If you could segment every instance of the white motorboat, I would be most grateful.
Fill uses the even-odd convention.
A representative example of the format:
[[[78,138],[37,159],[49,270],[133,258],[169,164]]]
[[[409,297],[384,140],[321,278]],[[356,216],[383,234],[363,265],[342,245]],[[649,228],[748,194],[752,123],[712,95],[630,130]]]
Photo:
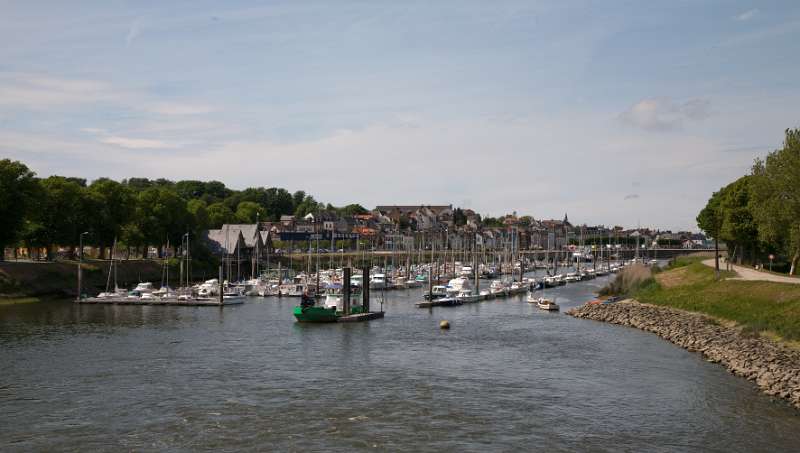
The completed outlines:
[[[481,300],[481,296],[478,294],[473,294],[473,291],[470,289],[462,289],[455,298],[462,303],[470,303],[477,302]]]
[[[459,277],[452,279],[448,282],[447,289],[448,294],[455,296],[459,294],[462,290],[467,289],[471,289],[471,285],[469,279],[462,277]]]
[[[203,298],[207,298],[217,296],[219,293],[219,279],[212,279],[204,282],[197,287],[197,293],[199,297]]]
[[[538,308],[543,310],[552,311],[558,311],[560,308],[553,300],[541,297],[536,301]]]
[[[369,285],[370,289],[383,289],[387,288],[387,282],[385,274],[375,274],[370,277]]]
[[[505,283],[500,280],[494,280],[490,285],[489,289],[490,293],[496,296],[504,296],[508,294],[508,287]]]
[[[432,287],[432,288],[430,293],[426,293],[424,297],[429,300],[435,300],[447,297],[447,287],[443,285],[436,285]]]

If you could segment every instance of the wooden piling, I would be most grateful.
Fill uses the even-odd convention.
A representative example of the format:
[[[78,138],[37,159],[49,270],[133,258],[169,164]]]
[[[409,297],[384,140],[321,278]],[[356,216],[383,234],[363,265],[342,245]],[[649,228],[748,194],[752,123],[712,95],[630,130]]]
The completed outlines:
[[[363,270],[363,275],[362,282],[363,280],[362,297],[363,297],[362,302],[363,312],[370,312],[370,289],[369,284],[370,276],[369,267],[365,266]]]
[[[351,275],[352,269],[349,267],[345,267],[343,270],[343,309],[344,315],[349,315],[351,310],[351,296],[350,291]]]

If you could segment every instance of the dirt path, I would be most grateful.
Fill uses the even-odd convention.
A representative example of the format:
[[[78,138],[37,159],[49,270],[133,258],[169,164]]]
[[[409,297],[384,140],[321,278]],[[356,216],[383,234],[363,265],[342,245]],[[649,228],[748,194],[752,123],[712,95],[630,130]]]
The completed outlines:
[[[743,280],[756,280],[777,282],[784,283],[800,284],[800,278],[782,276],[760,271],[750,268],[732,264],[731,266],[738,276],[736,279]],[[702,263],[713,268],[715,265],[713,257],[712,259],[704,260]],[[720,261],[720,269],[724,269],[725,265],[721,258]]]

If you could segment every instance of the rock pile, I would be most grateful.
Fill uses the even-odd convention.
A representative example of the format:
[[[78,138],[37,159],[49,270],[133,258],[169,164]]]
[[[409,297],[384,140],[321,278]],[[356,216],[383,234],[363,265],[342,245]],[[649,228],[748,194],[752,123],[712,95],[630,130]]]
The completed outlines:
[[[788,400],[795,408],[800,408],[800,352],[765,338],[745,334],[738,328],[724,326],[707,316],[666,307],[644,304],[630,300],[604,305],[586,305],[567,311],[571,316],[638,328],[655,334],[690,351],[702,353],[708,361],[722,364],[731,372],[755,382],[766,394]]]

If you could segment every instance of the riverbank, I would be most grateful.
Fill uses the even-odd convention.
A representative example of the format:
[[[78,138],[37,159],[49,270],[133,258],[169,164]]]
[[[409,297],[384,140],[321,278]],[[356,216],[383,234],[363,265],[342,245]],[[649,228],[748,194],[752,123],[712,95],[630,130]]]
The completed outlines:
[[[629,299],[618,303],[603,305],[586,305],[571,310],[566,313],[574,317],[633,327],[654,333],[662,338],[690,351],[701,353],[708,361],[721,364],[734,374],[755,382],[764,393],[786,400],[800,410],[800,352],[770,339],[754,335],[747,330],[735,325],[720,322],[709,316],[668,307],[645,304]]]
[[[0,302],[4,300],[9,302],[23,300],[33,300],[40,297],[75,297],[77,292],[77,262],[0,262]],[[117,267],[117,280],[120,287],[129,287],[141,281],[161,282],[162,263],[152,260],[138,260],[136,261],[119,261]],[[108,279],[108,262],[91,260],[82,265],[85,289],[93,293],[105,289]],[[177,274],[172,274],[174,279],[177,280]]]
[[[735,273],[722,271],[722,280],[717,281],[714,269],[703,264],[701,257],[679,258],[670,268],[654,274],[652,278],[625,294],[641,302],[706,314],[719,319],[732,321],[752,334],[767,336],[773,339],[794,343],[800,342],[800,285],[770,281],[748,281],[740,279]]]

